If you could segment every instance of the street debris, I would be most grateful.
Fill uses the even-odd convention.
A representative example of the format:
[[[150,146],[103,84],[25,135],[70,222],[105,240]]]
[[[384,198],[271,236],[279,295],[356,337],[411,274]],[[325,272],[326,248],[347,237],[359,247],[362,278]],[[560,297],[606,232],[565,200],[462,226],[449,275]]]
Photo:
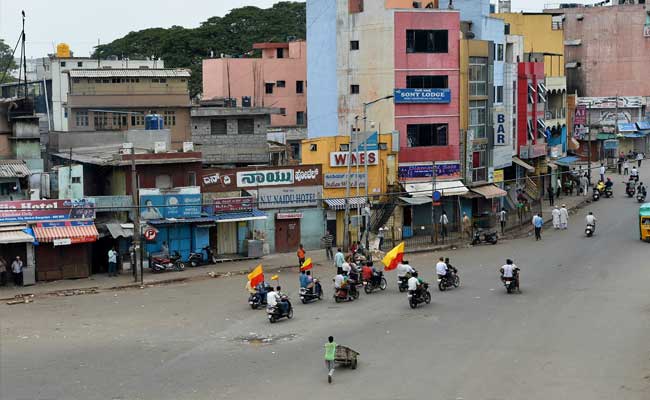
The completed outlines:
[[[6,305],[7,304],[9,305],[22,304],[28,304],[33,302],[34,296],[33,294],[19,294],[14,297],[14,299],[7,301]]]
[[[273,335],[260,335],[251,332],[248,336],[243,336],[235,337],[234,340],[245,344],[258,345],[268,345],[273,344],[279,342],[285,342],[293,340],[299,335],[295,334]]]
[[[75,289],[63,290],[55,292],[55,295],[60,296],[73,296],[91,294],[95,294],[99,291],[97,287],[91,287],[93,288],[79,289]]]

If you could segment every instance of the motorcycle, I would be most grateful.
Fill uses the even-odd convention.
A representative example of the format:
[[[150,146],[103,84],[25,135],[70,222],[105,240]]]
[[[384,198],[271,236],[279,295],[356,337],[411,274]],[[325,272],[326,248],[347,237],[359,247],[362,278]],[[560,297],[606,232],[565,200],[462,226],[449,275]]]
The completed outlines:
[[[406,274],[408,275],[402,277],[398,277],[398,286],[399,292],[406,292],[408,289],[408,280],[411,276],[410,274]]]
[[[293,308],[291,303],[287,295],[282,295],[281,300],[276,306],[267,306],[267,315],[270,322],[274,323],[278,320],[285,317],[288,319],[293,319]],[[280,305],[281,302],[288,304],[285,312]]]
[[[448,271],[444,278],[438,278],[438,285],[439,291],[444,291],[451,288],[458,288],[460,285],[460,279],[457,273],[455,273],[452,271]]]
[[[595,230],[595,226],[591,224],[586,225],[585,234],[587,237],[592,237]]]
[[[157,273],[168,271],[172,270],[181,271],[185,269],[185,264],[181,260],[181,255],[175,250],[174,254],[169,257],[152,257],[150,267],[151,271]]]
[[[348,283],[345,287],[339,289],[335,289],[333,297],[336,303],[344,302],[349,301],[353,301],[359,298],[359,292],[357,289],[356,284],[352,283]]]
[[[604,191],[604,194],[606,198],[611,198],[613,195],[613,191],[611,187],[606,187]]]
[[[639,203],[644,203],[646,199],[646,193],[644,192],[638,192],[636,198]]]
[[[626,193],[629,198],[630,198],[634,197],[636,190],[633,182],[628,182],[626,185]]]
[[[600,191],[596,188],[593,189],[592,197],[593,201],[598,201],[600,198]]]
[[[201,252],[192,252],[189,257],[188,262],[191,267],[196,267],[201,265],[210,264],[208,263],[216,264],[217,260],[213,253],[211,247],[207,246],[202,248]],[[205,257],[203,256],[205,251]]]
[[[520,292],[518,283],[519,277],[519,270],[515,271],[515,272],[513,277],[508,277],[508,278],[501,276],[501,279],[508,294],[512,293],[514,291]]]
[[[479,229],[475,229],[472,242],[472,245],[477,245],[481,243],[490,243],[496,245],[498,241],[498,236],[496,231],[491,231]]]
[[[301,301],[304,305],[315,300],[321,300],[322,296],[322,288],[320,283],[318,279],[314,278],[313,282],[314,284],[313,288],[307,289],[309,288],[300,288],[299,293]]]
[[[368,281],[363,281],[364,290],[367,295],[378,289],[385,290],[387,286],[387,282],[383,275],[383,271],[379,271],[377,275],[372,278],[375,278]]]
[[[272,286],[266,286],[265,292],[263,293],[258,290],[254,293],[249,296],[248,302],[252,309],[256,309],[260,307],[263,307],[267,305],[266,293],[267,293],[272,290]]]
[[[419,291],[409,291],[408,297],[410,308],[415,309],[419,304],[424,303],[429,304],[431,301],[431,295],[428,289],[429,286],[428,283],[422,283],[421,287]]]

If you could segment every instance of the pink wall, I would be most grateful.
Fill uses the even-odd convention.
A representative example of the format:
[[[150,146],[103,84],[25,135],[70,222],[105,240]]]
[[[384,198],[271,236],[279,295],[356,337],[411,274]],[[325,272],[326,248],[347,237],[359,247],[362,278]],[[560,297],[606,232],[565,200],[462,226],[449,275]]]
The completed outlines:
[[[395,127],[400,133],[400,141],[401,145],[399,157],[400,162],[419,162],[445,160],[460,160],[460,104],[459,43],[460,37],[458,12],[395,12],[395,88],[406,88],[406,76],[421,75],[448,75],[448,86],[451,92],[452,99],[450,104],[429,104],[395,105]],[[431,29],[448,31],[448,53],[422,54],[406,53],[406,29]],[[426,124],[429,123],[448,123],[448,146],[421,147],[413,148],[406,147],[407,141],[407,124]]]
[[[242,96],[251,96],[254,106],[263,107],[286,108],[286,115],[271,115],[271,126],[296,126],[296,112],[301,111],[305,112],[305,124],[306,122],[307,87],[306,76],[306,41],[290,42],[283,59],[275,58],[276,49],[263,49],[264,58],[239,58],[209,59],[203,60],[203,95],[204,99],[219,97],[233,97],[237,99],[237,105],[241,106]],[[265,82],[275,82],[283,80],[287,83],[283,89],[274,85],[273,94],[265,94]],[[296,81],[303,81],[304,94],[296,94]]]

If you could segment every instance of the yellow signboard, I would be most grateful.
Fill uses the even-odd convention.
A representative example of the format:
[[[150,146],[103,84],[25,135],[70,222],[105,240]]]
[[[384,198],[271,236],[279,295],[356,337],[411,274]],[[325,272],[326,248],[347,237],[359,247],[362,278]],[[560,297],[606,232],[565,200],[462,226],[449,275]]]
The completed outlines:
[[[504,182],[504,170],[502,169],[498,170],[495,170],[493,176],[493,182],[496,183],[500,183]]]

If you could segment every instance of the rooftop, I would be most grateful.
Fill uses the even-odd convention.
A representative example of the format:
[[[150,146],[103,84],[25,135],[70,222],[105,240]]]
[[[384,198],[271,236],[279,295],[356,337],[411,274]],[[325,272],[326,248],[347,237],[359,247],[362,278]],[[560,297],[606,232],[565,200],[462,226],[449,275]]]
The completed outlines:
[[[131,164],[131,157],[127,154],[121,154],[122,145],[110,145],[108,146],[99,146],[73,149],[72,153],[68,152],[55,153],[54,156],[67,160],[71,160],[79,163],[103,166],[126,166]],[[182,153],[178,152],[157,153],[153,153],[140,149],[136,149],[136,165],[150,165],[171,164],[201,162],[201,153],[195,152]]]
[[[21,178],[29,176],[33,173],[31,171],[27,166],[25,162],[21,160],[0,160],[0,178]]]
[[[101,78],[124,77],[133,77],[172,78],[189,78],[191,75],[189,70],[183,69],[160,69],[138,68],[121,69],[113,68],[108,68],[104,69],[75,69],[68,71],[71,78]]]

